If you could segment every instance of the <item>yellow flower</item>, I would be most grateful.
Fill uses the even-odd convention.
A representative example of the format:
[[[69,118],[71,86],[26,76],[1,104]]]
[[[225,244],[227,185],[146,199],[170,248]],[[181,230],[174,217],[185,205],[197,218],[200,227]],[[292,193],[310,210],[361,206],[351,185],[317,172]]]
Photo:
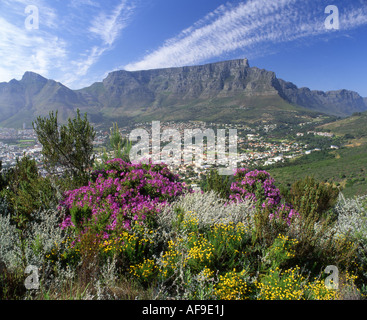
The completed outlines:
[[[247,299],[246,295],[250,292],[246,282],[243,278],[244,274],[245,274],[245,270],[238,273],[235,270],[228,272],[224,275],[219,276],[218,282],[215,286],[215,294],[218,299],[225,300],[232,300]]]

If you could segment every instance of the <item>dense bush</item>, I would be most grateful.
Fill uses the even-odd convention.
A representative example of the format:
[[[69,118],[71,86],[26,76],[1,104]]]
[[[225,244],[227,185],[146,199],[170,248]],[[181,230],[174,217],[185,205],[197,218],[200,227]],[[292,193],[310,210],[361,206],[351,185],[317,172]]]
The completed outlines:
[[[150,224],[154,222],[157,213],[161,211],[161,207],[185,191],[184,185],[178,181],[178,177],[170,172],[165,165],[145,164],[131,164],[120,159],[108,160],[105,169],[92,173],[92,181],[86,186],[66,192],[65,199],[61,204],[67,209],[67,215],[62,224],[63,228],[74,227],[82,231],[92,228],[97,234],[103,234],[104,238],[108,239],[110,234],[123,228],[129,230],[133,221]]]
[[[7,269],[13,269],[22,264],[21,257],[21,249],[20,236],[15,224],[11,220],[11,216],[8,210],[8,205],[4,199],[0,197],[0,261],[4,264]]]
[[[298,197],[284,199],[267,171],[238,169],[227,200],[214,191],[194,193],[186,189],[177,176],[171,173],[165,165],[141,164],[132,165],[119,159],[106,161],[104,168],[91,174],[89,185],[67,192],[58,210],[33,210],[28,216],[27,228],[22,230],[16,220],[11,220],[12,213],[4,198],[0,202],[0,260],[6,264],[6,274],[0,278],[2,298],[59,299],[147,299],[358,299],[365,293],[367,261],[366,256],[367,233],[366,224],[366,199],[362,198],[345,200],[340,196],[337,203],[333,206],[334,192],[320,198],[321,190],[330,190],[325,186],[319,186],[320,191],[314,192],[301,183],[290,194],[301,195],[304,189],[308,205],[299,205]],[[41,286],[39,290],[23,292],[24,268],[28,263],[41,267]],[[340,269],[340,290],[327,289],[323,281],[327,275],[323,271],[327,265],[335,265]],[[321,215],[325,210],[334,213],[332,220]],[[327,204],[321,210],[316,198]]]
[[[316,181],[313,177],[308,177],[308,176],[303,179],[296,181],[291,187],[289,195],[287,200],[291,203],[296,210],[303,216],[310,216],[314,215],[316,220],[320,219],[322,215],[332,208],[335,204],[338,198],[339,190],[331,185]]]
[[[250,226],[254,217],[255,211],[252,200],[248,199],[237,203],[230,203],[219,197],[217,193],[213,191],[208,192],[201,192],[189,193],[182,195],[169,206],[164,207],[162,211],[158,216],[158,227],[168,230],[174,225],[180,221],[176,219],[182,219],[181,215],[188,213],[194,213],[198,220],[199,228],[203,230],[217,223],[221,223],[225,224],[232,223],[236,224],[240,222]]]
[[[267,245],[273,242],[276,236],[281,232],[286,232],[293,220],[297,218],[299,215],[290,204],[284,202],[279,189],[275,186],[275,182],[268,172],[261,170],[255,170],[251,171],[246,168],[240,168],[235,172],[234,177],[235,180],[230,187],[231,192],[229,199],[235,203],[250,199],[255,202],[256,212],[254,216],[254,223],[253,242],[259,241]]]
[[[261,170],[262,171],[256,170],[251,171],[245,168],[241,168],[236,171],[234,175],[235,179],[230,188],[231,192],[230,199],[235,200],[241,201],[243,199],[253,199],[257,204],[257,206],[268,207],[272,208],[277,206],[281,202],[281,197],[279,189],[275,187],[274,183],[274,179],[270,176],[268,172]]]
[[[26,156],[16,161],[16,165],[5,173],[7,183],[7,187],[0,192],[0,197],[5,198],[8,204],[8,209],[11,213],[12,219],[17,225],[19,229],[26,229],[28,222],[31,221],[31,215],[34,211],[57,207],[57,199],[55,191],[50,180],[39,175],[36,161]]]
[[[200,186],[201,190],[205,192],[212,191],[216,192],[219,196],[225,199],[228,198],[231,192],[230,190],[231,184],[231,180],[233,180],[233,177],[219,175],[218,170],[213,170],[213,169],[209,171],[209,172],[202,180]]]
[[[5,178],[4,170],[2,165],[2,161],[0,161],[0,193],[7,185],[6,176]]]
[[[57,166],[62,166],[67,176],[71,177],[70,182],[74,185],[82,185],[88,181],[88,173],[94,162],[93,146],[93,142],[96,133],[87,118],[86,112],[82,119],[78,108],[75,119],[68,119],[68,124],[59,125],[58,120],[58,112],[51,111],[48,118],[39,116],[32,124],[34,130],[37,136],[38,141],[42,144],[42,153],[44,160],[45,166],[50,172],[54,172]]]
[[[356,247],[355,257],[355,268],[360,277],[360,281],[363,283],[367,283],[367,207],[366,196],[357,197],[353,199],[345,199],[341,194],[335,207],[335,210],[338,217],[333,229],[336,237],[340,238],[347,235]]]

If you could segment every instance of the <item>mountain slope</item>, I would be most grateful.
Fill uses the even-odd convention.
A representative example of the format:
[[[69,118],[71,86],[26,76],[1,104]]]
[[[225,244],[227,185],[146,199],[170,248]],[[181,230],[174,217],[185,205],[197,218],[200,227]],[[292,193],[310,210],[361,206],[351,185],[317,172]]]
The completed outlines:
[[[13,80],[8,83],[0,83],[0,117],[1,125],[12,127],[21,127],[24,121],[29,127],[33,119],[40,115],[47,116],[50,110],[58,110],[60,120],[64,121],[69,117],[73,115],[77,107],[84,104],[81,96],[72,90],[55,81],[46,79],[40,75],[30,72],[26,72],[20,81]]]
[[[367,112],[358,112],[347,118],[343,119],[323,125],[318,128],[322,129],[327,130],[337,135],[342,136],[347,135],[351,139],[362,139],[367,140],[367,129],[366,125],[367,121]]]
[[[357,93],[352,91],[344,90],[330,91],[326,92],[315,90],[311,90],[308,88],[298,88],[293,84],[279,79],[280,89],[280,95],[291,103],[309,108],[313,110],[323,112],[334,115],[343,117],[348,116],[354,113],[366,110],[367,106],[366,100]]]
[[[276,78],[274,73],[256,68],[250,68],[246,59],[244,60],[235,60],[199,66],[138,71],[133,72],[121,71],[111,72],[103,82],[78,91],[83,96],[93,97],[93,101],[102,107],[100,110],[106,118],[117,115],[129,118],[133,118],[137,121],[162,120],[204,120],[213,121],[224,120],[228,121],[247,120],[260,120],[261,116],[266,113],[267,109],[295,109],[290,104],[282,99],[273,85]]]
[[[144,121],[152,119],[161,120],[208,120],[212,121],[220,119],[234,121],[246,120],[251,121],[274,120],[274,112],[285,110],[293,112],[306,112],[306,110],[337,116],[345,117],[355,112],[367,110],[367,103],[355,92],[344,90],[326,92],[318,91],[312,91],[307,88],[298,88],[293,84],[277,78],[274,72],[269,71],[249,66],[248,59],[239,59],[197,66],[160,69],[130,72],[124,71],[113,72],[102,82],[79,91],[82,95],[86,93],[102,106],[101,112],[105,117],[109,117],[113,114]]]

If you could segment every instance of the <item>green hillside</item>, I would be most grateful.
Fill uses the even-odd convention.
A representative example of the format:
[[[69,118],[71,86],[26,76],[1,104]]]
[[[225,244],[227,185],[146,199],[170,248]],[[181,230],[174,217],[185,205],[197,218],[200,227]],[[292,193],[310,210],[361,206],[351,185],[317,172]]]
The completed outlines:
[[[344,195],[350,197],[357,195],[362,195],[367,193],[367,145],[362,145],[358,147],[347,147],[337,150],[325,152],[315,152],[291,163],[283,167],[268,169],[269,173],[283,186],[290,185],[296,180],[306,176],[313,176],[318,180],[336,184],[340,187]]]
[[[355,113],[351,116],[347,118],[320,126],[320,130],[321,129],[327,130],[337,135],[343,136],[346,135],[352,139],[359,139],[367,137],[367,111],[362,113]]]
[[[248,97],[245,94],[232,97],[209,99],[204,101],[198,100],[192,101],[186,105],[178,105],[168,106],[163,109],[157,108],[152,108],[133,119],[138,122],[157,120],[164,121],[180,121],[197,120],[209,122],[236,123],[254,123],[259,122],[276,124],[285,123],[300,123],[319,114],[301,107],[295,106],[288,103],[277,95]],[[110,115],[106,113],[106,118]]]

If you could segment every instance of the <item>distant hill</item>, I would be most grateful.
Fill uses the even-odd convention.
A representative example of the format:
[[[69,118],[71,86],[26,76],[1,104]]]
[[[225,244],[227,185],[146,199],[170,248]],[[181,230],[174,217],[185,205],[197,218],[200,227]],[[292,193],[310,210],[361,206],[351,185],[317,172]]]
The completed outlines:
[[[29,127],[31,123],[38,115],[48,115],[50,110],[58,110],[60,118],[64,120],[73,115],[78,106],[85,104],[81,96],[74,91],[55,81],[46,79],[38,74],[30,72],[26,72],[20,81],[12,80],[8,83],[0,83],[0,123],[2,126],[17,127],[21,127],[24,121]]]
[[[347,135],[351,139],[360,139],[364,138],[367,139],[367,112],[356,112],[350,117],[333,122],[323,125],[318,128],[328,130],[332,132],[337,135],[343,135],[341,136]]]
[[[367,195],[367,189],[366,177],[367,167],[367,147],[365,143],[358,146],[345,148],[337,150],[329,150],[327,156],[320,152],[316,152],[306,156],[307,158],[300,163],[291,163],[286,166],[275,168],[265,168],[279,185],[288,186],[294,183],[294,182],[307,176],[314,176],[316,180],[327,182],[339,185],[345,197],[353,197],[357,195]]]
[[[110,73],[103,81],[79,90],[72,90],[58,82],[50,80],[31,72],[26,72],[20,81],[12,80],[7,83],[0,83],[0,126],[21,127],[24,121],[27,125],[39,115],[47,115],[50,110],[58,110],[61,122],[74,115],[77,107],[83,112],[87,112],[93,122],[101,123],[114,121],[123,122],[136,122],[156,120],[175,120],[179,121],[196,120],[223,122],[269,122],[273,123],[286,122],[303,122],[308,118],[317,116],[321,113],[335,116],[344,117],[367,110],[367,99],[352,91],[344,90],[324,92],[311,90],[307,88],[299,88],[293,84],[277,78],[274,72],[249,66],[248,59],[239,59],[196,66],[147,70],[130,72],[122,70]]]
[[[300,179],[308,175],[313,175],[320,181],[327,181],[340,185],[343,194],[347,197],[351,197],[357,195],[363,195],[367,193],[366,175],[367,169],[367,112],[355,112],[352,116],[318,126],[316,130],[328,131],[345,139],[342,145],[338,145],[339,149],[331,149],[313,153],[305,156],[297,161],[292,161],[285,166],[271,169],[269,171],[276,180],[283,185],[292,184],[296,179]],[[330,140],[330,144],[334,143]]]

